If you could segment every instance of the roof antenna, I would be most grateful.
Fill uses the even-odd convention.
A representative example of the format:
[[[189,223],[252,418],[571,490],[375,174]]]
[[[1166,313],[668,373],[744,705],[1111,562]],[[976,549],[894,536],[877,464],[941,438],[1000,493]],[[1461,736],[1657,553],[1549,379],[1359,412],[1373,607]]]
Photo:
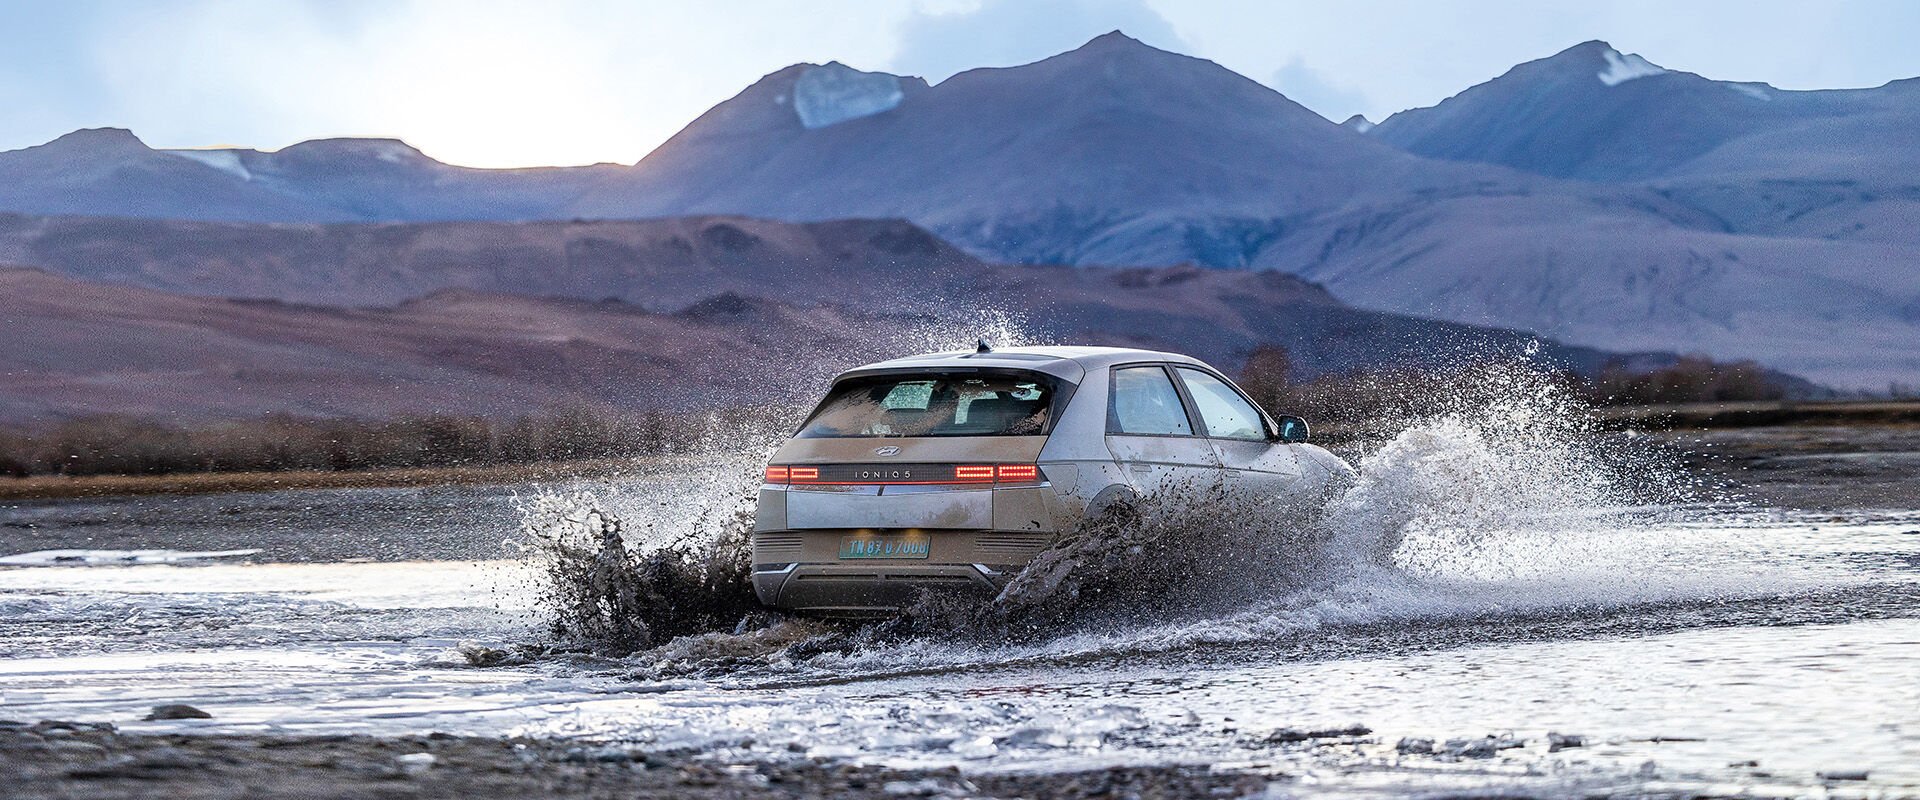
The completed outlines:
[[[976,354],[985,354],[993,352],[993,349],[985,337],[979,337],[977,343]]]

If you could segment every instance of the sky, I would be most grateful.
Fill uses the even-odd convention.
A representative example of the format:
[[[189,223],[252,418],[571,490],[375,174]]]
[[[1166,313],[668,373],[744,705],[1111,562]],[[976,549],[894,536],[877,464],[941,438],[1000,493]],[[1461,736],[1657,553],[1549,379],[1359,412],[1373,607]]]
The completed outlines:
[[[645,0],[0,0],[0,150],[31,146],[81,127],[125,127],[154,147],[244,146],[270,149],[330,136],[395,136],[451,164],[492,167],[634,162],[707,109],[781,66],[837,60],[860,69],[924,76],[935,83],[963,69],[1031,63],[1116,28],[1157,47],[1217,61],[1337,121],[1359,112],[1376,121],[1399,109],[1430,105],[1513,66],[1595,38],[1669,68],[1793,89],[1863,87],[1920,75],[1920,3],[1912,0],[1342,0],[880,0],[649,2]]]

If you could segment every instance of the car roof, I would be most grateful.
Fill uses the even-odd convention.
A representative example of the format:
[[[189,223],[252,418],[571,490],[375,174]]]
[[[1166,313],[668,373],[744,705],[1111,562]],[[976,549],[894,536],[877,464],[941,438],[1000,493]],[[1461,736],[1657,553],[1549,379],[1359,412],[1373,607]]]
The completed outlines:
[[[1002,348],[983,353],[972,350],[960,350],[913,355],[865,365],[842,373],[840,378],[866,373],[962,367],[971,368],[1009,368],[1045,372],[1077,382],[1089,371],[1124,363],[1144,361],[1187,363],[1205,366],[1202,361],[1180,354],[1139,349],[1084,346],[1036,346]]]

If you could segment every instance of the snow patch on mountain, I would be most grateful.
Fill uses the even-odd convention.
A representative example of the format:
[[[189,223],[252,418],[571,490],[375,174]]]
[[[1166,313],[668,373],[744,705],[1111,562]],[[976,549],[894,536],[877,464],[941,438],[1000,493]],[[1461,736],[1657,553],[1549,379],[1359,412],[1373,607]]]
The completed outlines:
[[[238,151],[230,149],[169,149],[159,151],[167,154],[201,163],[215,169],[238,177],[243,180],[252,180],[253,176],[242,161]]]
[[[1773,87],[1764,83],[1731,83],[1727,86],[1734,91],[1762,101],[1771,101]]]
[[[1376,123],[1371,121],[1361,114],[1354,114],[1342,123],[1342,126],[1362,134],[1368,133],[1376,127]]]
[[[391,163],[406,163],[414,158],[418,151],[402,142],[385,140],[379,140],[370,143],[366,150],[376,159]]]
[[[889,74],[857,71],[837,62],[807,68],[793,86],[793,108],[805,128],[816,129],[885,112],[897,107],[904,97],[899,77]]]
[[[339,138],[308,140],[275,152],[276,157],[298,153],[377,160],[383,162],[395,164],[407,164],[425,162],[433,160],[402,140],[389,138],[371,138],[343,137]]]
[[[1607,68],[1596,75],[1600,81],[1607,86],[1615,86],[1631,80],[1665,73],[1669,71],[1652,63],[1637,54],[1622,54],[1609,47],[1602,54],[1607,63]]]

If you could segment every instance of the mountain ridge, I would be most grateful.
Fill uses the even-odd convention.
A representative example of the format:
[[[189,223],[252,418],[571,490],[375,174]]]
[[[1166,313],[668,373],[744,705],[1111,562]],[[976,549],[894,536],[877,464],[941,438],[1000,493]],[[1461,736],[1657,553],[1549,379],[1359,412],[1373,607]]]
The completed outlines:
[[[85,214],[93,202],[120,216],[206,215],[276,223],[666,217],[716,214],[804,222],[846,218],[899,218],[986,263],[1262,268],[1306,276],[1358,307],[1471,323],[1515,327],[1601,349],[1703,350],[1719,358],[1752,358],[1850,390],[1920,383],[1920,277],[1904,266],[1920,260],[1920,80],[1871,89],[1802,92],[1698,77],[1593,40],[1518,66],[1430,108],[1405,111],[1362,133],[1360,121],[1337,126],[1274,91],[1218,65],[1109,34],[1035,64],[965,71],[937,84],[835,63],[790,65],[746,86],[636,165],[489,172],[447,166],[382,139],[315,142],[274,151],[147,152],[129,133],[90,133],[48,151],[0,153],[0,210],[28,199],[35,213]],[[590,245],[573,256],[532,259],[476,253],[453,265],[423,246],[382,280],[402,289],[412,269],[480,275],[503,264],[540,264],[564,282],[620,273],[623,250]],[[202,265],[201,292],[270,293],[274,283],[314,283],[299,270],[377,276],[383,265],[314,263],[246,276],[217,261]],[[99,164],[40,164],[76,150],[99,143]],[[528,290],[546,273],[488,278]],[[569,257],[595,265],[575,272]]]
[[[1379,122],[1368,134],[1415,154],[1433,158],[1495,164],[1542,175],[1598,181],[1630,181],[1724,172],[1698,160],[1721,148],[1755,136],[1809,125],[1820,126],[1863,115],[1893,112],[1903,120],[1920,121],[1918,79],[1891,81],[1880,87],[1855,89],[1781,90],[1765,83],[1724,81],[1660,67],[1635,54],[1624,54],[1604,41],[1593,40],[1520,65],[1431,106],[1400,111]],[[1776,175],[1794,175],[1800,170],[1791,161],[1753,159],[1747,161]]]
[[[34,231],[63,241],[73,259],[0,274],[0,314],[13,334],[36,345],[0,351],[0,420],[108,412],[231,415],[275,409],[321,414],[370,414],[389,402],[395,409],[475,411],[554,401],[552,386],[682,397],[672,377],[687,372],[686,403],[750,373],[785,382],[788,365],[888,357],[966,342],[986,331],[1007,329],[1026,339],[1178,350],[1233,370],[1259,345],[1286,346],[1300,377],[1393,366],[1439,367],[1460,360],[1537,350],[1544,363],[1593,374],[1612,360],[1643,369],[1673,362],[1671,353],[1616,353],[1563,345],[1512,330],[1463,325],[1350,307],[1314,284],[1284,273],[1176,267],[1126,269],[984,264],[901,221],[844,221],[804,224],[712,217],[613,223],[422,223],[414,225],[261,226],[232,223],[150,223],[126,232],[127,220],[28,219]],[[299,272],[302,254],[333,253],[354,264],[386,265],[408,278],[380,294],[294,285],[246,299],[151,287],[189,287],[204,263],[228,263],[245,275]],[[498,257],[478,265],[485,273],[551,276],[533,285],[476,282],[437,267],[462,263],[478,252]],[[21,219],[0,220],[0,262],[19,262]],[[622,270],[614,276],[567,282],[562,271]],[[542,252],[590,257],[521,263],[498,258],[551,258]],[[186,245],[225,248],[174,260]],[[590,256],[622,248],[631,256],[612,262]],[[692,249],[648,244],[692,236]],[[393,392],[434,381],[413,400]],[[406,252],[421,246],[435,254],[421,264]],[[100,274],[101,260],[121,262],[114,272]],[[818,387],[762,386],[773,393]]]

